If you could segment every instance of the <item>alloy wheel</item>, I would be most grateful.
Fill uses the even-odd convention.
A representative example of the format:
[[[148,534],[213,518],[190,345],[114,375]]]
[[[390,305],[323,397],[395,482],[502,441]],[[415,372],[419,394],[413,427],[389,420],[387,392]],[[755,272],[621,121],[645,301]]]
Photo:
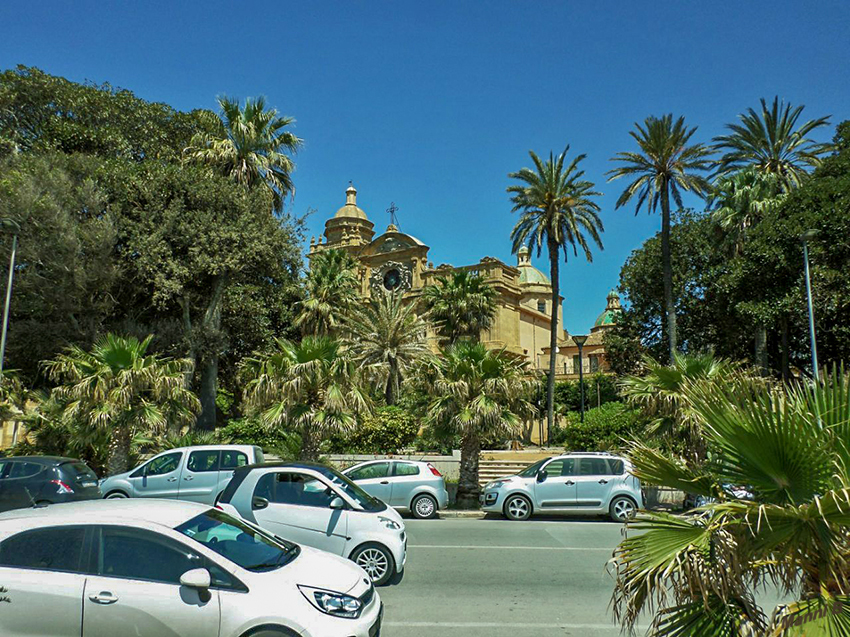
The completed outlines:
[[[427,496],[419,496],[414,503],[414,512],[417,517],[425,519],[433,516],[435,512],[436,508],[434,500]]]
[[[365,548],[357,557],[355,563],[365,570],[373,582],[379,581],[386,575],[388,568],[388,561],[386,556],[380,549],[374,548]]]
[[[528,502],[525,498],[518,496],[509,499],[506,506],[508,517],[515,520],[523,520],[529,517],[530,513],[530,506]]]
[[[636,508],[632,501],[627,498],[619,498],[613,502],[612,508],[613,517],[622,522],[631,519],[636,514]]]

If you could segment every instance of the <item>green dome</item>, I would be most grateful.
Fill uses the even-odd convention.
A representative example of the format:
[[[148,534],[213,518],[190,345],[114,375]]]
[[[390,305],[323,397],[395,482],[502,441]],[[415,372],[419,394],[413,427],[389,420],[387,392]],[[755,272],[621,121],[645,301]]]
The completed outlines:
[[[620,314],[622,311],[619,296],[616,291],[612,289],[607,296],[607,304],[606,308],[598,317],[595,322],[594,327],[608,326],[616,324]]]
[[[521,284],[535,284],[550,285],[550,280],[542,271],[530,265],[524,265],[519,267],[520,273],[519,280]]]

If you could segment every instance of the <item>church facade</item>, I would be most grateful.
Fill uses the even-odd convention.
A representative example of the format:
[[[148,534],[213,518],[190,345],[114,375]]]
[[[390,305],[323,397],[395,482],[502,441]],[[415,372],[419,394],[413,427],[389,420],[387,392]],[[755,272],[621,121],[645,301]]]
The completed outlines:
[[[345,204],[326,222],[323,236],[311,239],[308,257],[328,249],[340,249],[350,254],[357,261],[361,295],[366,299],[377,290],[401,291],[410,302],[416,302],[425,287],[437,283],[437,278],[459,270],[474,272],[494,287],[497,293],[497,311],[492,327],[481,334],[481,341],[488,347],[502,349],[526,361],[531,369],[541,370],[548,369],[550,337],[551,284],[547,276],[532,265],[528,248],[520,248],[515,266],[492,257],[485,257],[475,264],[457,267],[445,264],[435,267],[429,256],[430,247],[414,236],[401,232],[392,222],[382,234],[377,234],[373,223],[357,204],[357,190],[351,184],[345,192]],[[601,337],[615,321],[620,301],[609,294],[606,322],[600,317],[584,348],[584,371],[607,371]],[[578,374],[577,351],[563,325],[562,300],[558,305],[558,347],[556,369],[559,377],[571,378]],[[436,334],[430,334],[432,345],[436,348]]]

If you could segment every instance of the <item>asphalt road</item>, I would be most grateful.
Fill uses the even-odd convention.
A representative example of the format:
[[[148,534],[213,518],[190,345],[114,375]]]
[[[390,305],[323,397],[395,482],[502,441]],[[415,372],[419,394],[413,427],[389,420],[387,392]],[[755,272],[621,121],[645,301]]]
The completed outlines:
[[[550,637],[572,635],[587,637],[613,637],[620,632],[612,621],[608,606],[613,588],[613,580],[606,570],[606,564],[621,537],[622,525],[594,519],[514,522],[498,519],[449,519],[428,521],[406,520],[409,537],[409,557],[402,582],[380,589],[385,606],[384,637],[420,637],[427,634],[445,637]]]

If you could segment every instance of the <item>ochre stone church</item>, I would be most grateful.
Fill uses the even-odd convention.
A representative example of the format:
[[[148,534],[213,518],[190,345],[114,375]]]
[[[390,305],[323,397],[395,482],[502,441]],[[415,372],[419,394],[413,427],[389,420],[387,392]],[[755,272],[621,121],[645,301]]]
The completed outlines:
[[[437,277],[459,270],[475,272],[491,284],[497,292],[497,311],[492,327],[481,334],[481,341],[490,348],[502,348],[527,361],[531,369],[541,370],[548,369],[550,336],[551,286],[549,278],[531,264],[528,248],[522,247],[518,253],[516,265],[508,265],[493,257],[484,257],[476,264],[458,267],[443,264],[435,267],[428,257],[429,247],[417,238],[400,231],[396,225],[390,224],[382,234],[376,236],[374,225],[357,203],[357,190],[351,184],[346,191],[346,202],[325,224],[324,236],[311,239],[309,257],[330,248],[345,250],[359,263],[358,273],[363,297],[369,297],[375,289],[399,290],[413,302],[421,294],[423,288],[436,282]],[[607,371],[602,336],[615,322],[620,309],[619,297],[612,291],[608,296],[608,305],[596,322],[584,347],[582,364],[584,372]],[[558,333],[559,345],[556,362],[557,376],[563,378],[575,378],[578,373],[578,350],[563,326],[562,307],[558,305]],[[436,348],[436,336],[431,337]]]

